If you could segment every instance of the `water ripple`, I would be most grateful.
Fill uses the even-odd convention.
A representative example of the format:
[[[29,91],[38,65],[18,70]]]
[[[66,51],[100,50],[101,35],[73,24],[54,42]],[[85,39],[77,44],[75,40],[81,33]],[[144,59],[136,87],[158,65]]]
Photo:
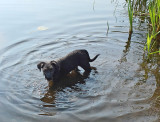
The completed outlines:
[[[0,95],[1,99],[0,104],[2,121],[9,121],[9,118],[16,118],[12,121],[62,121],[108,121],[133,120],[138,117],[142,120],[139,114],[144,118],[149,115],[153,118],[150,113],[152,107],[149,103],[157,83],[137,85],[140,79],[144,74],[137,71],[139,67],[137,55],[142,56],[136,46],[140,49],[143,47],[143,43],[138,39],[144,37],[143,33],[133,37],[137,41],[132,41],[134,49],[132,54],[124,50],[126,46],[128,38],[128,21],[125,22],[127,14],[125,15],[124,8],[120,10],[117,16],[119,17],[118,21],[115,20],[113,4],[109,2],[105,5],[106,1],[95,1],[95,10],[93,10],[93,3],[86,4],[89,2],[87,1],[83,1],[76,2],[71,0],[71,2],[57,1],[60,8],[56,8],[55,1],[50,1],[51,4],[43,9],[44,5],[44,1],[40,0],[38,6],[35,2],[31,7],[31,16],[22,21],[23,28],[18,26],[20,20],[17,22],[15,18],[11,16],[17,24],[13,25],[19,33],[13,31],[10,35],[10,39],[14,35],[19,38],[10,43],[6,42],[6,46],[0,49],[0,75],[1,79],[0,90]],[[72,79],[66,79],[63,85],[55,89],[50,90],[42,73],[37,68],[37,63],[41,61],[48,61],[57,59],[64,56],[75,49],[87,49],[92,59],[96,54],[100,54],[96,61],[95,61],[90,64],[98,69],[92,71],[87,79],[80,76],[73,75]],[[28,12],[28,8],[21,13],[20,12],[18,7],[13,7],[18,9],[16,12],[16,18],[20,15]],[[109,24],[109,32],[107,36],[107,21]],[[36,31],[39,26],[39,29],[44,31]],[[85,9],[84,5],[89,5]],[[79,73],[83,73],[82,69]],[[48,13],[53,12],[52,15]],[[24,6],[24,3],[20,3]],[[28,26],[28,21],[30,22]]]

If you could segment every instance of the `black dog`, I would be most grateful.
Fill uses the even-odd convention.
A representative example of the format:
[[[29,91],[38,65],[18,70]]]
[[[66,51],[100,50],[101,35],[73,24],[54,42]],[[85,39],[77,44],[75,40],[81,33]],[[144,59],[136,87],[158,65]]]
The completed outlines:
[[[70,53],[66,56],[56,61],[51,61],[48,63],[44,62],[40,62],[37,66],[40,71],[42,70],[40,69],[42,69],[46,79],[47,79],[48,82],[49,80],[49,85],[50,87],[53,86],[53,82],[57,82],[62,76],[66,75],[73,70],[78,70],[78,66],[82,67],[86,72],[90,72],[91,70],[91,68],[89,62],[93,62],[99,55],[100,54],[96,55],[93,59],[90,59],[89,55],[87,51],[88,50],[76,50]]]

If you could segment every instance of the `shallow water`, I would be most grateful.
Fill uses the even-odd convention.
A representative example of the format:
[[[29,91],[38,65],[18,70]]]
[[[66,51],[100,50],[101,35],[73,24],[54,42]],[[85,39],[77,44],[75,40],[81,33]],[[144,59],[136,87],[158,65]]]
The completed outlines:
[[[155,61],[148,63],[146,62],[143,49],[146,41],[147,26],[147,22],[139,23],[139,17],[135,18],[134,23],[134,31],[130,40],[128,41],[128,34],[129,26],[126,3],[122,0],[118,1],[104,1],[106,0],[96,1],[72,0],[66,1],[62,0],[56,1],[44,0],[16,0],[13,2],[7,0],[0,3],[0,71],[0,118],[1,122],[16,121],[68,121],[72,122],[79,121],[93,121],[108,122],[112,121],[123,122],[137,121],[141,122],[144,121],[150,122],[159,120],[160,113],[159,109],[160,107],[159,96],[160,92],[159,88],[160,84],[159,57],[154,57]],[[49,90],[47,86],[47,82],[42,74],[37,68],[37,63],[44,61],[54,60],[59,58],[76,49],[83,49],[88,49],[91,58],[100,52],[100,55],[91,65],[97,68],[97,70],[92,70],[88,77],[84,78],[78,74],[73,74],[69,79],[65,79],[64,84],[56,89]],[[109,31],[108,28],[107,22],[109,25]],[[81,68],[81,73],[84,73]]]

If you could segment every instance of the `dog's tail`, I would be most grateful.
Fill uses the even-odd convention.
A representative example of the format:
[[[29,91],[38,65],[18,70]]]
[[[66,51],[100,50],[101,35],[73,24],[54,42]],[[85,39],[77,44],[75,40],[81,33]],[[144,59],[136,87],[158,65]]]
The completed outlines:
[[[98,54],[92,59],[89,58],[89,62],[94,62],[92,61],[96,60],[96,58],[101,54]]]

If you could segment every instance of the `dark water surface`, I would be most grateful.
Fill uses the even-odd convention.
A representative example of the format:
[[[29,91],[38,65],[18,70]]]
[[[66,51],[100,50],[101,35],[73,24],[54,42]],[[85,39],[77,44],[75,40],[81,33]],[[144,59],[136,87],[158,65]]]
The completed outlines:
[[[108,0],[67,0],[44,0],[16,0],[12,1],[6,0],[0,3],[0,79],[0,122],[10,122],[49,121],[59,121],[78,122],[76,121],[109,122],[113,121],[122,122],[146,122],[159,121],[160,111],[160,104],[159,100],[160,90],[159,88],[160,84],[159,57],[155,57],[155,61],[151,63],[146,63],[143,49],[146,41],[147,25],[146,21],[140,24],[138,17],[134,21],[134,32],[130,41],[128,41],[128,34],[129,26],[127,8],[123,0],[116,1]],[[56,89],[48,90],[47,83],[42,74],[36,67],[37,63],[41,61],[55,60],[76,49],[83,49],[87,49],[91,57],[99,53],[102,54],[91,65],[97,68],[97,72],[93,70],[87,78],[82,78],[81,75],[73,74],[70,79],[66,79],[66,83]],[[109,24],[109,30],[107,35],[108,24]]]

